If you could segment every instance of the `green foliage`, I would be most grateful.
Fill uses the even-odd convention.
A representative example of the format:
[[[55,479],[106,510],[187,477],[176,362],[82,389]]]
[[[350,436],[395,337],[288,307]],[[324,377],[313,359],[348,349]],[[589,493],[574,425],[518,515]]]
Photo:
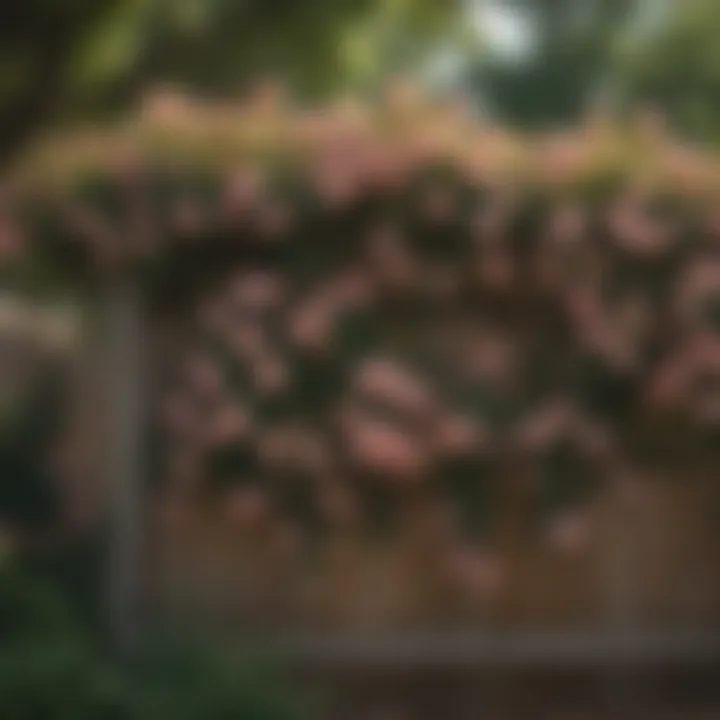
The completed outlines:
[[[680,3],[670,3],[665,17],[638,41],[629,45],[623,53],[620,77],[624,98],[627,103],[640,102],[651,105],[661,111],[682,132],[698,139],[717,140],[720,135],[720,50],[716,39],[720,28],[720,5],[712,0],[686,0]]]
[[[0,694],[3,704],[3,714],[10,720],[35,720],[40,717],[49,720],[93,720],[101,718],[115,718],[130,717],[122,714],[122,696],[115,674],[99,666],[97,658],[87,646],[68,637],[42,639],[5,646],[0,653]]]
[[[262,76],[279,75],[303,93],[317,93],[396,68],[401,47],[405,66],[447,29],[449,20],[457,20],[459,4],[437,0],[230,0],[184,0],[180,2],[141,0],[72,0],[68,2],[32,0],[21,3],[4,3],[0,13],[0,123],[3,128],[0,155],[16,152],[37,130],[60,119],[86,118],[124,109],[145,87],[168,82],[181,84],[203,94],[230,93]]]
[[[26,575],[9,564],[0,569],[0,690],[4,718],[11,720],[34,720],[41,717],[50,720],[80,720],[115,716],[105,713],[120,702],[118,679],[115,674],[98,656],[81,627],[76,623],[63,598],[56,589]]]
[[[172,641],[159,643],[147,648],[130,670],[130,684],[133,689],[130,704],[132,720],[153,720],[162,716],[179,720],[201,720],[205,718],[246,718],[250,720],[292,720],[305,716],[296,698],[279,690],[273,674],[255,659],[252,663],[239,661],[230,654],[224,654],[201,644]]]
[[[377,4],[369,0],[358,2],[318,0],[311,2],[280,0],[276,3],[258,2],[235,2],[226,0],[204,1],[162,4],[153,20],[142,71],[146,79],[152,81],[162,80],[177,81],[204,91],[233,91],[249,79],[270,73],[288,76],[296,83],[315,85],[337,81],[337,74],[342,74],[338,38],[348,24],[359,21]]]
[[[571,0],[506,0],[499,5],[511,9],[530,26],[529,48],[521,59],[490,58],[481,62],[474,74],[473,85],[499,119],[521,127],[545,127],[577,121],[600,90],[615,83],[613,62],[617,37],[632,17],[637,5],[636,0],[593,0],[586,2]]]
[[[47,587],[43,583],[20,572],[12,562],[5,560],[0,569],[0,647],[5,648],[29,641],[35,642],[43,638],[54,638],[74,629],[73,622],[71,614],[56,591]]]
[[[56,590],[5,566],[0,571],[0,694],[3,718],[13,720],[154,720],[161,718],[180,720],[200,720],[206,718],[256,720],[290,720],[302,716],[296,697],[284,691],[270,671],[255,662],[241,662],[214,649],[201,648],[194,644],[164,641],[147,647],[126,664],[118,664],[95,646],[83,627],[76,622]]]
[[[30,0],[22,3],[3,3],[0,9],[0,124],[4,131],[0,143],[0,156],[14,152],[50,117],[54,115],[65,102],[74,85],[74,76],[78,55],[119,4],[119,0],[98,3],[93,0],[71,0],[60,2],[49,0]]]
[[[25,397],[13,411],[8,411],[9,418],[3,417],[0,423],[0,466],[4,469],[0,478],[0,518],[14,527],[50,529],[58,524],[60,511],[57,481],[48,465],[48,454],[60,430],[64,405],[62,380],[52,368],[43,372],[30,393],[30,397]]]

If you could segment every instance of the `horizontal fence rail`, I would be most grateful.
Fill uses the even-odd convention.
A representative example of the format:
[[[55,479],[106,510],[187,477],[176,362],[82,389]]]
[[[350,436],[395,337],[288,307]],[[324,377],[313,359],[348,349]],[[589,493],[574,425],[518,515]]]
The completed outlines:
[[[277,638],[271,645],[289,661],[307,664],[342,666],[368,665],[380,668],[467,667],[497,669],[510,669],[523,667],[592,669],[604,666],[636,665],[642,667],[695,664],[709,665],[720,661],[720,633],[602,633],[596,632],[558,633],[454,633],[385,633],[381,636],[349,633],[327,635],[297,633]]]

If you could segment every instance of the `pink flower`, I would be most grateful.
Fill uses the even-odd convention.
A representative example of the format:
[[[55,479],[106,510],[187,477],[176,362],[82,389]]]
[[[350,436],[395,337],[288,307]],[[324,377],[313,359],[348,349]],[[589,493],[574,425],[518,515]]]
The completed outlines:
[[[238,308],[257,310],[263,310],[278,307],[283,301],[285,294],[285,287],[281,278],[277,275],[267,272],[258,271],[242,274],[230,283],[228,293],[231,303]]]
[[[691,320],[701,307],[703,303],[713,299],[720,299],[720,261],[711,256],[698,259],[682,274],[678,288],[676,304],[681,317],[686,320]]]
[[[495,248],[482,253],[477,262],[477,271],[481,284],[487,288],[494,291],[500,292],[509,290],[513,284],[515,273],[514,263],[510,254],[507,250],[499,248]]]
[[[394,79],[386,86],[384,95],[387,106],[392,112],[402,114],[416,111],[422,106],[424,98],[421,88],[414,80],[408,77]]]
[[[503,568],[498,558],[486,551],[466,546],[457,546],[450,551],[446,559],[446,567],[452,581],[458,585],[465,591],[477,597],[486,597],[495,593],[499,590],[503,582]]]
[[[648,257],[652,257],[665,252],[670,246],[674,239],[674,228],[651,217],[638,201],[629,198],[618,201],[609,211],[608,224],[614,241],[621,247],[634,254]]]
[[[695,421],[705,426],[709,426],[714,427],[720,425],[720,392],[710,392],[707,391],[695,394],[690,400],[689,405],[690,414]]]
[[[538,168],[540,170],[543,181],[549,184],[559,184],[574,181],[587,166],[592,148],[581,138],[565,132],[546,139],[540,148]]]
[[[505,386],[516,377],[518,368],[518,352],[511,339],[498,335],[477,333],[477,337],[468,338],[458,353],[461,373],[470,382],[478,380],[492,383],[498,387]]]
[[[388,192],[396,191],[406,179],[409,168],[405,157],[395,148],[377,146],[369,149],[364,153],[362,175],[364,183],[377,190]]]
[[[415,482],[419,480],[427,466],[426,450],[407,434],[385,423],[356,415],[347,423],[345,437],[349,454],[355,466],[371,473],[404,482]]]
[[[714,210],[709,215],[705,223],[705,227],[710,237],[710,239],[716,243],[720,242],[720,212]]]
[[[593,422],[588,417],[579,417],[573,427],[573,436],[580,450],[587,456],[597,459],[607,457],[613,448],[612,438],[604,428]]]
[[[577,509],[559,516],[552,521],[548,529],[548,539],[554,547],[564,553],[575,554],[587,547],[592,535],[592,520],[587,510]]]
[[[284,391],[288,386],[290,379],[290,371],[286,363],[277,357],[270,355],[259,355],[255,360],[252,366],[253,385],[262,395],[276,395]]]
[[[203,429],[204,440],[211,446],[223,445],[246,440],[252,431],[252,422],[250,414],[245,408],[228,403],[219,408]]]
[[[247,96],[245,103],[245,111],[265,117],[277,115],[286,105],[288,98],[286,90],[282,83],[278,80],[273,78],[268,78],[257,82],[253,87]]]
[[[687,380],[688,366],[686,361],[681,356],[675,356],[661,366],[650,378],[646,393],[647,401],[654,406],[664,406],[677,403],[685,391]]]
[[[315,352],[321,352],[328,349],[331,341],[335,322],[335,316],[327,302],[315,299],[306,303],[290,314],[288,334],[292,342],[303,349]]]
[[[147,96],[144,101],[142,109],[142,116],[152,124],[156,124],[168,129],[185,128],[192,114],[192,109],[189,100],[177,89],[169,86],[157,90]]]
[[[440,420],[435,430],[433,444],[440,455],[453,457],[483,452],[487,447],[489,440],[486,429],[470,418],[457,415],[448,415]]]
[[[250,320],[240,322],[230,326],[224,333],[224,337],[229,346],[239,359],[255,363],[260,358],[265,356],[267,352],[267,343],[262,327]]]
[[[372,358],[361,362],[354,377],[353,386],[354,390],[364,396],[390,403],[417,415],[422,415],[428,413],[434,404],[435,399],[431,390],[423,381],[393,361],[380,358]]]
[[[579,207],[573,206],[563,206],[556,211],[551,217],[548,230],[548,239],[551,243],[563,246],[575,244],[584,239],[585,232],[587,223],[587,219],[584,213]]]
[[[539,410],[533,413],[522,422],[516,434],[516,442],[522,449],[532,452],[542,451],[559,439],[567,436],[573,426],[575,415],[574,409],[567,401],[560,399],[548,403]]]
[[[381,283],[392,288],[406,290],[416,287],[419,283],[419,275],[415,260],[410,254],[402,237],[389,228],[379,228],[372,233],[368,240],[368,258],[370,265],[369,271]]]
[[[256,528],[268,519],[270,508],[266,494],[260,488],[251,485],[247,486],[243,485],[229,492],[225,498],[224,506],[228,518],[234,526],[244,530]]]
[[[703,332],[696,335],[688,345],[687,350],[689,361],[696,372],[697,370],[715,372],[720,371],[720,339],[713,332]]]
[[[5,262],[17,259],[24,246],[24,239],[19,227],[8,218],[4,216],[0,218],[0,266]]]
[[[366,273],[359,269],[351,269],[333,279],[327,289],[328,297],[342,306],[351,309],[364,309],[372,302],[374,294],[374,288]]]
[[[306,150],[311,150],[322,146],[324,141],[331,133],[331,126],[334,119],[327,113],[314,110],[300,109],[291,128],[294,139],[300,148]]]
[[[264,190],[264,180],[258,169],[250,167],[243,167],[234,172],[228,179],[221,201],[221,214],[226,221],[233,224],[243,220],[249,220],[252,210],[258,206]]]
[[[584,328],[596,327],[600,323],[603,316],[603,312],[597,289],[590,287],[581,287],[572,288],[565,296],[565,308],[570,320],[581,333]]]
[[[347,158],[338,157],[324,158],[315,170],[315,183],[319,197],[329,209],[339,209],[351,204],[357,197],[361,188],[361,179],[358,171]]]
[[[262,466],[272,473],[285,474],[304,474],[315,480],[327,475],[331,471],[334,464],[331,453],[322,436],[311,430],[295,425],[282,425],[264,432],[258,445],[258,455]]]

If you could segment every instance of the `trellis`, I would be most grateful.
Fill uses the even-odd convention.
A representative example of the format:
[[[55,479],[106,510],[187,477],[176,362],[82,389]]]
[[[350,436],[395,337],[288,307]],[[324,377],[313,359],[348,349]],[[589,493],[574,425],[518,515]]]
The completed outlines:
[[[258,204],[258,181],[276,178],[312,189],[333,212],[342,212],[367,195],[395,197],[429,168],[438,174],[425,210],[441,222],[454,210],[446,205],[448,180],[497,199],[476,221],[486,266],[498,270],[484,279],[488,293],[505,293],[503,272],[517,259],[508,239],[523,226],[549,246],[550,278],[558,270],[560,286],[583,268],[574,265],[572,247],[599,244],[641,275],[671,258],[694,253],[711,269],[695,278],[688,267],[688,286],[679,303],[680,338],[699,338],[702,344],[678,372],[660,373],[664,366],[641,358],[637,384],[659,392],[658,414],[671,418],[651,436],[657,443],[673,439],[678,416],[682,433],[701,448],[707,428],[714,429],[711,406],[704,426],[689,384],[696,375],[717,373],[714,329],[703,313],[720,288],[712,269],[717,253],[717,222],[712,206],[720,178],[716,164],[659,136],[619,130],[599,122],[565,138],[522,140],[476,124],[453,107],[440,107],[400,95],[371,115],[347,105],[320,115],[295,115],[281,103],[251,103],[241,107],[191,105],[177,96],[157,98],[137,119],[111,132],[50,145],[21,168],[11,187],[11,211],[18,211],[29,241],[16,262],[49,260],[96,286],[102,299],[110,406],[107,474],[114,540],[107,568],[109,621],[118,646],[134,643],[141,631],[138,581],[142,550],[148,374],[145,288],[164,276],[164,270],[201,235],[217,239],[212,251],[222,264],[242,261],[244,236],[263,237],[270,243],[291,232],[286,197]],[[392,636],[376,641],[349,636],[284,638],[288,653],[331,662],[412,663],[484,664],[644,662],[718,658],[719,642],[708,635],[648,635],[632,629],[632,579],[622,565],[624,522],[619,518],[607,581],[609,626],[598,635],[518,637],[493,634]],[[589,208],[596,219],[601,212],[611,239],[600,240],[578,226],[577,212]],[[616,362],[612,348],[599,347],[598,354]],[[510,283],[510,292],[521,293],[519,284]],[[163,182],[170,197],[159,197]],[[659,201],[664,218],[654,214]]]

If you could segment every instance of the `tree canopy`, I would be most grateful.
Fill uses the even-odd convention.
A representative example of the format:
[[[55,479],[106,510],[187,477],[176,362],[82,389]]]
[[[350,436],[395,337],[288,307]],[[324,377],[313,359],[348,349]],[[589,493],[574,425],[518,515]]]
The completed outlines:
[[[623,27],[630,19],[637,3],[633,0],[589,0],[581,3],[576,0],[505,0],[495,6],[512,11],[518,22],[523,21],[528,26],[528,47],[522,58],[507,59],[499,57],[481,58],[471,75],[471,84],[499,119],[523,127],[549,126],[575,121],[609,81],[615,81],[611,74],[615,40]]]
[[[680,132],[698,139],[717,140],[720,135],[720,48],[717,41],[720,24],[720,4],[711,0],[687,0],[681,3],[670,3],[665,19],[643,37],[626,49],[622,56],[623,84],[622,94],[626,102],[641,102],[658,108]]]
[[[4,130],[0,152],[16,151],[38,127],[60,118],[85,118],[127,107],[144,86],[178,82],[197,94],[234,93],[252,79],[271,74],[287,79],[298,92],[316,94],[343,85],[357,85],[378,74],[380,68],[409,66],[429,40],[445,33],[458,18],[459,3],[430,0],[274,0],[187,0],[181,3],[162,0],[71,0],[59,3],[48,0],[31,0],[21,3],[4,3],[0,13],[0,124]]]

